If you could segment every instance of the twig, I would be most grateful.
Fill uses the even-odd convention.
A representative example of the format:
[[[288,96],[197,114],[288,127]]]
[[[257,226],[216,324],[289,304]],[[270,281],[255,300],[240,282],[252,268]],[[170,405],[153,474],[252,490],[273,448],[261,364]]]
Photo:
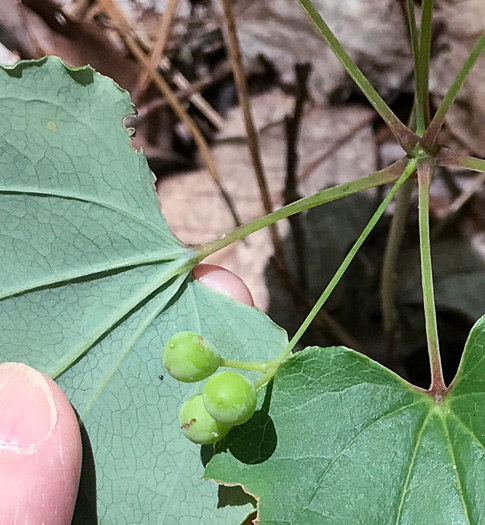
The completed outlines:
[[[178,0],[170,0],[166,10],[163,14],[159,30],[159,36],[157,40],[150,56],[151,65],[155,70],[158,66],[166,73],[171,73],[172,80],[175,85],[180,89],[189,93],[186,96],[190,101],[212,124],[215,128],[219,130],[223,128],[225,124],[224,120],[221,116],[204,98],[197,89],[193,89],[191,84],[183,74],[179,71],[172,72],[172,65],[168,57],[164,56],[164,52],[168,38],[170,29],[174,14],[178,4]],[[139,100],[148,87],[151,81],[149,73],[145,70],[143,70],[132,93],[133,100]],[[177,93],[178,100],[181,100]]]
[[[164,54],[174,16],[179,0],[168,0],[168,4],[166,9],[162,16],[157,39],[154,47],[150,56],[150,62],[153,69],[160,67],[166,73],[170,73],[172,68],[171,62]],[[173,82],[179,89],[190,91],[187,97],[190,101],[212,124],[218,130],[223,129],[225,122],[221,116],[202,96],[197,90],[191,90],[191,84],[180,71],[176,71],[171,74]],[[151,81],[150,75],[147,70],[143,69],[136,85],[132,92],[132,96],[134,100],[139,100],[148,87]]]
[[[297,174],[299,159],[297,148],[302,117],[305,102],[308,96],[308,92],[307,83],[311,68],[309,64],[303,65],[296,65],[295,69],[297,90],[295,100],[293,115],[285,117],[285,128],[287,144],[287,170],[285,183],[284,198],[284,205],[289,204],[301,198],[297,186]],[[297,268],[298,281],[303,291],[307,291],[308,286],[306,273],[304,233],[301,222],[301,214],[289,217],[289,222],[294,244]]]
[[[241,221],[230,196],[222,183],[210,150],[208,145],[200,131],[185,110],[165,80],[152,65],[149,59],[142,50],[130,34],[130,26],[121,8],[115,4],[113,0],[99,0],[100,5],[114,24],[127,46],[135,57],[149,73],[154,83],[159,89],[170,105],[173,111],[188,128],[194,139],[199,149],[208,171],[218,188],[236,224],[241,225]]]
[[[431,239],[438,237],[449,224],[450,222],[478,191],[485,188],[485,173],[482,172],[478,174],[475,180],[467,185],[467,186],[459,196],[453,201],[449,207],[447,215],[431,229]]]
[[[348,141],[372,121],[376,119],[376,115],[372,113],[343,136],[334,143],[333,143],[331,147],[308,165],[300,175],[300,180],[303,180],[310,176],[313,171],[326,160],[332,156],[341,148],[348,143]]]
[[[198,92],[189,94],[188,98],[193,105],[198,108],[201,113],[219,130],[223,128],[225,124],[224,120],[220,115]],[[191,84],[178,70],[173,75],[173,81],[175,85],[181,89],[191,89]],[[170,71],[171,65],[169,59],[166,57],[162,57],[160,64],[161,69],[166,72]]]
[[[199,93],[206,88],[226,78],[231,72],[231,68],[229,62],[223,62],[211,72],[211,74],[192,83],[188,88],[175,92],[177,99],[182,102],[193,94],[195,93]],[[163,108],[169,105],[165,99],[155,99],[143,105],[143,108],[138,108],[140,117],[143,111],[143,115],[147,115],[151,112],[160,108]]]
[[[72,18],[79,19],[84,19],[90,7],[94,0],[74,0],[71,5],[69,10],[69,14]]]
[[[226,25],[226,35],[236,87],[240,104],[243,112],[249,148],[252,161],[258,184],[265,213],[269,215],[273,210],[271,199],[264,171],[258,135],[254,123],[249,98],[244,68],[237,35],[236,23],[232,6],[232,0],[222,0],[223,9]],[[275,224],[270,224],[269,230],[276,257],[276,263],[281,265],[284,269],[286,267],[282,245],[277,228]]]
[[[405,227],[407,212],[409,207],[411,195],[414,185],[413,181],[408,180],[403,186],[397,198],[397,205],[392,220],[386,243],[385,252],[382,270],[380,293],[384,333],[386,340],[387,360],[389,365],[394,364],[394,348],[396,340],[395,336],[396,322],[397,316],[395,302],[395,290],[396,280],[395,269],[401,243]]]
[[[160,60],[163,56],[167,44],[174,15],[178,6],[178,0],[167,0],[166,8],[162,15],[161,15],[159,27],[157,32],[158,36],[150,56],[150,62],[153,68],[157,67]],[[145,70],[140,76],[134,90],[137,97],[140,97],[145,92],[149,85],[151,80],[149,73]]]

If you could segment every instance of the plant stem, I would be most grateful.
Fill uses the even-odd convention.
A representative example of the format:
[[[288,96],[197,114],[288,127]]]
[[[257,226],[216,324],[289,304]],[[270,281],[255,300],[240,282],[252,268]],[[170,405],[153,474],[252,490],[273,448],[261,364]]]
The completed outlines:
[[[419,49],[417,76],[419,79],[418,84],[420,92],[419,100],[421,107],[417,106],[417,110],[421,113],[423,118],[425,128],[430,121],[429,96],[429,73],[431,46],[431,33],[433,6],[433,0],[423,0]]]
[[[258,371],[264,373],[268,372],[268,369],[272,362],[245,362],[234,360],[226,359],[222,359],[221,366],[225,367],[241,369],[246,370]]]
[[[393,112],[373,87],[362,72],[355,64],[347,53],[311,2],[311,0],[298,0],[302,7],[309,16],[316,27],[333,52],[342,64],[348,73],[375,109],[386,123],[404,150],[409,153],[418,141],[416,136]]]
[[[275,376],[278,369],[277,365],[273,371],[267,373],[262,377],[256,381],[255,381],[254,385],[256,390],[258,390],[271,380]]]
[[[327,286],[301,326],[284,350],[276,360],[280,365],[289,355],[328,298],[335,288],[347,269],[360,248],[375,226],[396,193],[415,171],[417,164],[417,160],[413,159],[408,162],[404,171],[376,211],[351,249]]]
[[[442,234],[443,230],[450,225],[450,223],[470,200],[479,192],[483,190],[485,182],[485,172],[481,172],[471,183],[467,184],[466,188],[459,194],[459,196],[452,201],[448,208],[447,215],[430,230],[430,237],[432,241]]]
[[[232,199],[225,187],[219,173],[211,151],[205,138],[193,120],[179,101],[170,86],[153,65],[150,59],[131,35],[132,30],[123,10],[114,0],[99,0],[99,5],[106,13],[128,48],[133,55],[145,70],[149,77],[165,98],[171,108],[178,117],[188,128],[199,150],[208,172],[216,185],[232,216],[236,225],[240,225],[242,222],[232,200]]]
[[[164,54],[169,37],[173,19],[178,6],[179,0],[167,0],[166,8],[160,18],[160,22],[157,32],[157,38],[150,55],[150,60],[153,68],[156,68]],[[141,96],[147,89],[151,81],[149,73],[145,70],[143,70],[138,79],[134,91],[136,97],[132,95],[134,100],[141,98]]]
[[[388,365],[392,366],[394,360],[395,336],[397,315],[395,303],[395,280],[396,266],[403,235],[407,213],[409,208],[413,184],[408,179],[398,196],[396,208],[392,218],[389,233],[387,237],[381,276],[380,295],[384,334],[386,339],[386,349]],[[414,65],[415,83],[415,93],[414,102],[408,125],[412,130],[415,125],[418,136],[422,136],[425,130],[424,105],[423,105],[420,73],[419,38],[414,7],[414,0],[407,0],[407,8]]]
[[[404,232],[404,229],[411,196],[414,185],[408,180],[403,186],[397,198],[397,205],[392,219],[390,228],[386,243],[384,258],[382,269],[382,275],[380,291],[384,333],[387,340],[387,347],[388,361],[392,361],[393,356],[394,338],[395,325],[397,317],[395,303],[395,271],[399,250]]]
[[[295,99],[293,113],[285,116],[286,156],[286,175],[283,193],[284,206],[302,198],[298,189],[298,172],[299,164],[298,143],[303,116],[305,103],[308,96],[308,80],[311,70],[310,64],[297,64],[295,67],[296,85]],[[289,225],[295,257],[296,281],[303,294],[307,291],[308,281],[307,274],[305,234],[302,222],[302,216],[299,214],[289,217]]]
[[[421,141],[422,146],[428,151],[432,151],[436,144],[439,133],[442,127],[447,113],[456,98],[461,87],[481,54],[485,48],[485,31],[478,40],[463,65],[444,97],[424,135]]]
[[[423,297],[425,321],[428,350],[431,372],[431,380],[430,393],[437,395],[441,395],[446,387],[444,380],[440,355],[434,294],[432,268],[429,225],[429,191],[434,167],[431,159],[426,159],[419,163],[418,168],[418,192],[419,214],[419,228],[422,282]]]
[[[389,183],[395,182],[404,168],[405,164],[403,160],[401,160],[384,169],[367,176],[335,187],[324,190],[312,196],[301,199],[281,208],[270,214],[256,219],[246,224],[235,229],[219,238],[198,246],[194,248],[197,254],[193,262],[198,263],[208,256],[237,241],[243,239],[249,235],[271,224],[295,214],[320,205],[326,203],[375,187]]]
[[[419,61],[419,36],[416,21],[414,6],[414,0],[407,0],[407,10],[413,58],[414,65],[415,85],[415,97],[414,106],[416,114],[416,131],[418,136],[422,136],[425,130],[425,123],[423,109],[421,83]]]
[[[232,3],[233,0],[222,0],[222,4],[226,27],[226,38],[229,51],[234,80],[237,92],[238,98],[243,114],[250,155],[254,170],[265,214],[270,214],[273,210],[273,206],[267,181],[264,170],[258,133],[255,126],[250,103],[245,71],[238,38],[237,33],[237,28]],[[269,231],[277,262],[282,268],[286,268],[284,252],[281,239],[275,224],[269,224]]]
[[[438,155],[436,159],[436,163],[438,166],[459,167],[476,171],[485,172],[485,160],[483,159],[473,157],[464,155],[443,147]]]
[[[469,156],[463,156],[460,160],[459,166],[464,168],[482,172],[485,172],[485,159],[476,158]]]

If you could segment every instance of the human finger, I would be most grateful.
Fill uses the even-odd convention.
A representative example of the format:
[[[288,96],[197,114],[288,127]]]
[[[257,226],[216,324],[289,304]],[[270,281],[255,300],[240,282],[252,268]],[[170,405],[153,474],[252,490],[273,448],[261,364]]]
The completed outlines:
[[[248,288],[240,277],[225,268],[215,265],[202,263],[193,268],[193,276],[200,282],[213,290],[221,293],[247,305],[254,306],[254,302],[251,293]]]
[[[68,525],[71,521],[77,495],[80,474],[82,451],[79,425],[74,411],[62,390],[50,377],[24,364],[7,362],[0,364],[0,524],[5,525],[43,524],[56,525]]]

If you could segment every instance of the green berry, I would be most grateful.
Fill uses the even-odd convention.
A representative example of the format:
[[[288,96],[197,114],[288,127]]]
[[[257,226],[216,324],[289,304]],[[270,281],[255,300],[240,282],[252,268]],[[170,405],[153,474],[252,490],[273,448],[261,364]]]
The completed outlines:
[[[205,408],[203,403],[202,394],[197,394],[186,401],[180,409],[179,418],[182,430],[186,437],[191,441],[198,444],[209,444],[214,443],[225,437],[231,428],[219,422],[212,418]]]
[[[254,412],[256,407],[257,397],[254,384],[238,373],[229,371],[225,371],[215,375],[208,380],[203,389],[203,399],[205,407],[210,415],[216,420],[222,423],[233,426],[239,425],[250,419]]]
[[[212,344],[194,332],[183,331],[172,336],[166,344],[163,351],[163,363],[169,374],[179,381],[184,382],[198,382],[212,375],[219,367],[222,360],[215,349]]]

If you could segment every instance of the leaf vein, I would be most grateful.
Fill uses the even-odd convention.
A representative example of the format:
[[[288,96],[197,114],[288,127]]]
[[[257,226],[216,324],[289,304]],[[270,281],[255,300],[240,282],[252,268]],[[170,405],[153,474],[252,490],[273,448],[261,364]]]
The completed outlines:
[[[157,279],[155,282],[146,286],[127,303],[117,310],[104,322],[97,327],[90,336],[85,338],[83,342],[66,356],[63,361],[53,370],[48,374],[55,380],[68,370],[73,364],[90,350],[100,338],[122,319],[140,305],[146,298],[157,290],[180,272],[180,268],[178,263],[171,272],[164,273],[161,279]]]
[[[405,482],[404,482],[401,495],[397,514],[395,524],[398,525],[401,519],[405,498],[411,479],[412,473],[415,463],[418,449],[422,439],[426,425],[431,417],[431,410],[423,422],[422,426],[417,435],[412,457],[410,463]]]
[[[175,243],[175,239],[171,237],[168,233],[134,214],[126,210],[100,200],[92,199],[74,195],[64,194],[59,192],[49,191],[41,191],[40,189],[26,188],[18,188],[0,187],[0,194],[14,194],[31,196],[45,198],[55,198],[78,201],[99,206],[110,210],[125,216],[153,231],[161,235],[162,239]],[[163,220],[162,215],[160,220]]]
[[[470,518],[470,514],[467,503],[464,496],[464,486],[461,479],[458,468],[453,448],[448,429],[442,416],[440,418],[443,426],[444,432],[446,436],[448,443],[448,450],[451,457],[454,468],[455,475],[457,479],[460,489],[459,494],[461,499],[468,523],[471,525],[472,522]]]
[[[342,454],[346,451],[366,432],[376,424],[400,412],[415,406],[426,403],[426,400],[419,400],[403,407],[400,407],[371,422],[366,426],[351,440],[338,452],[326,468],[325,468],[316,484],[314,489],[307,502],[302,508],[302,510],[298,516],[290,523],[294,524],[298,520],[306,509],[310,510],[309,506],[323,482],[324,479],[330,470]]]
[[[171,262],[179,259],[182,253],[178,254],[175,253],[157,257],[153,257],[141,259],[125,259],[119,263],[110,265],[94,266],[89,271],[81,273],[67,273],[63,275],[59,275],[54,278],[32,283],[24,287],[8,290],[0,294],[0,302],[14,296],[22,295],[26,293],[36,291],[54,285],[63,285],[73,283],[78,280],[90,277],[94,278],[99,275],[106,274],[113,271],[120,270],[128,270],[137,267],[146,266],[159,263],[167,262]]]

